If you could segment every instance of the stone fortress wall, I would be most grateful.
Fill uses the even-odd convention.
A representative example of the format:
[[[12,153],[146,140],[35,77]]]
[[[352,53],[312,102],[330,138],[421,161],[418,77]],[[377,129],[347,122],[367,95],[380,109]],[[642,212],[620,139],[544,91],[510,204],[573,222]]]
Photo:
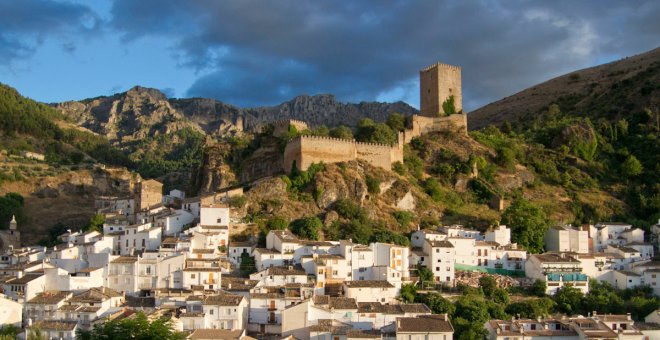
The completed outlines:
[[[291,125],[295,127],[297,131],[301,131],[309,129],[309,128],[306,122],[299,120],[290,119],[286,120],[281,120],[273,122],[273,135],[277,137],[284,135],[288,133],[289,127]]]
[[[296,169],[305,170],[313,163],[332,163],[345,162],[358,159],[365,160],[373,165],[387,169],[391,169],[391,164],[398,161],[403,162],[403,143],[398,143],[393,146],[384,144],[368,143],[358,142],[352,139],[341,139],[329,137],[315,136],[298,136],[287,143],[284,153],[284,169],[288,174],[293,168],[295,164]]]
[[[285,148],[283,166],[284,170],[287,174],[295,167],[300,170],[306,170],[312,163],[336,163],[360,159],[366,161],[375,166],[390,170],[394,162],[403,162],[403,146],[408,143],[414,138],[427,133],[439,131],[455,132],[467,135],[467,116],[462,111],[461,74],[461,67],[437,63],[420,71],[420,106],[421,115],[413,115],[411,127],[399,133],[397,143],[393,145],[363,143],[353,140],[314,136],[299,136],[289,141]],[[276,136],[286,134],[290,125],[294,125],[299,132],[309,128],[305,122],[297,120],[285,120],[274,123],[274,132]],[[442,105],[450,96],[454,96],[454,104],[457,114],[444,116]]]

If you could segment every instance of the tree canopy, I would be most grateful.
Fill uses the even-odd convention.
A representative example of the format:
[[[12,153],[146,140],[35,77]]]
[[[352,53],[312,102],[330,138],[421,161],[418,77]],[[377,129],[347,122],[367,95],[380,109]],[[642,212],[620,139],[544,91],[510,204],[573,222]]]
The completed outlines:
[[[502,223],[510,227],[513,241],[518,243],[531,253],[541,253],[544,248],[543,239],[548,228],[549,223],[544,212],[541,208],[526,200],[522,199],[517,199],[505,210],[502,216]]]

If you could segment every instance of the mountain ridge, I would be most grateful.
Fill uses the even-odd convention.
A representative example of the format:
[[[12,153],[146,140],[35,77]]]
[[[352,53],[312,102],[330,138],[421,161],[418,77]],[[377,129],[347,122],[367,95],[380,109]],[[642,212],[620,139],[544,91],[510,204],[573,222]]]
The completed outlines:
[[[135,86],[127,91],[111,95],[51,104],[66,116],[92,131],[106,135],[110,140],[120,142],[122,136],[131,136],[138,137],[145,134],[144,130],[140,131],[137,127],[157,125],[159,129],[151,129],[147,132],[155,133],[189,127],[209,135],[238,134],[244,132],[258,132],[263,125],[276,120],[289,119],[305,120],[312,127],[324,125],[331,127],[341,125],[355,126],[362,118],[369,118],[382,123],[390,113],[397,112],[406,115],[417,113],[416,109],[401,101],[392,103],[374,102],[347,103],[339,102],[333,94],[300,95],[277,105],[242,108],[215,99],[198,97],[186,98],[168,98],[158,89]],[[120,120],[119,117],[135,120],[130,122]],[[141,117],[134,119],[136,113]]]
[[[609,115],[611,119],[619,119],[627,111],[632,111],[660,105],[660,100],[650,92],[645,94],[642,89],[648,83],[660,84],[660,47],[652,50],[607,63],[570,72],[535,85],[506,97],[488,104],[468,114],[468,126],[471,131],[483,128],[491,124],[498,126],[507,121],[511,123],[523,120],[532,121],[543,110],[560,99],[565,98],[575,100],[576,109],[584,109],[589,107],[594,101],[598,101],[611,94],[617,85],[635,77],[645,72],[652,72],[646,78],[637,82],[637,89],[642,93],[624,106],[616,103],[618,107],[606,108],[617,112],[602,112]]]

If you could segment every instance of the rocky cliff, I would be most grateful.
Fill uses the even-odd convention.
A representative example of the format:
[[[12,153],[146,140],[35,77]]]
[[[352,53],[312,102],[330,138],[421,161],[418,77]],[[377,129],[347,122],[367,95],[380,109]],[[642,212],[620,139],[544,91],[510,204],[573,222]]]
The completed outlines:
[[[144,137],[170,133],[188,127],[206,133],[226,136],[246,131],[251,132],[256,131],[266,123],[283,119],[295,119],[307,121],[311,127],[322,125],[337,126],[342,124],[353,126],[363,118],[370,118],[381,123],[392,111],[408,115],[418,112],[414,108],[402,102],[391,103],[363,102],[356,104],[338,102],[334,95],[299,96],[289,101],[273,106],[250,108],[240,108],[208,98],[168,99],[158,90],[136,86],[128,91],[110,96],[67,102],[56,104],[56,108],[75,121],[80,125],[105,136],[111,141],[128,142]]]

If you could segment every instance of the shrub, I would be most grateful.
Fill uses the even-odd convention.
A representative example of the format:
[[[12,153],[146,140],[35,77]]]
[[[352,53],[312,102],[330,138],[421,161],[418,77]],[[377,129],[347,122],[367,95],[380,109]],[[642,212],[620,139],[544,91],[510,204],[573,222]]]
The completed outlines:
[[[303,238],[314,240],[318,240],[319,236],[319,231],[322,229],[323,225],[322,221],[316,216],[311,216],[298,219],[291,222],[290,227],[291,231],[295,234]]]
[[[228,199],[228,203],[230,207],[239,209],[244,207],[247,201],[247,197],[243,196],[245,195],[241,195],[239,196],[235,196],[231,197]]]
[[[442,108],[443,108],[444,115],[448,116],[456,113],[455,102],[454,95],[450,95],[442,104]]]
[[[392,213],[393,217],[396,219],[400,226],[405,228],[409,226],[409,224],[413,221],[415,217],[413,213],[408,211],[396,211]]]
[[[275,216],[267,220],[266,227],[269,230],[286,230],[289,225],[289,223],[287,219],[282,216]]]
[[[380,181],[374,177],[370,175],[366,175],[366,183],[368,191],[371,194],[379,194],[380,192]]]

